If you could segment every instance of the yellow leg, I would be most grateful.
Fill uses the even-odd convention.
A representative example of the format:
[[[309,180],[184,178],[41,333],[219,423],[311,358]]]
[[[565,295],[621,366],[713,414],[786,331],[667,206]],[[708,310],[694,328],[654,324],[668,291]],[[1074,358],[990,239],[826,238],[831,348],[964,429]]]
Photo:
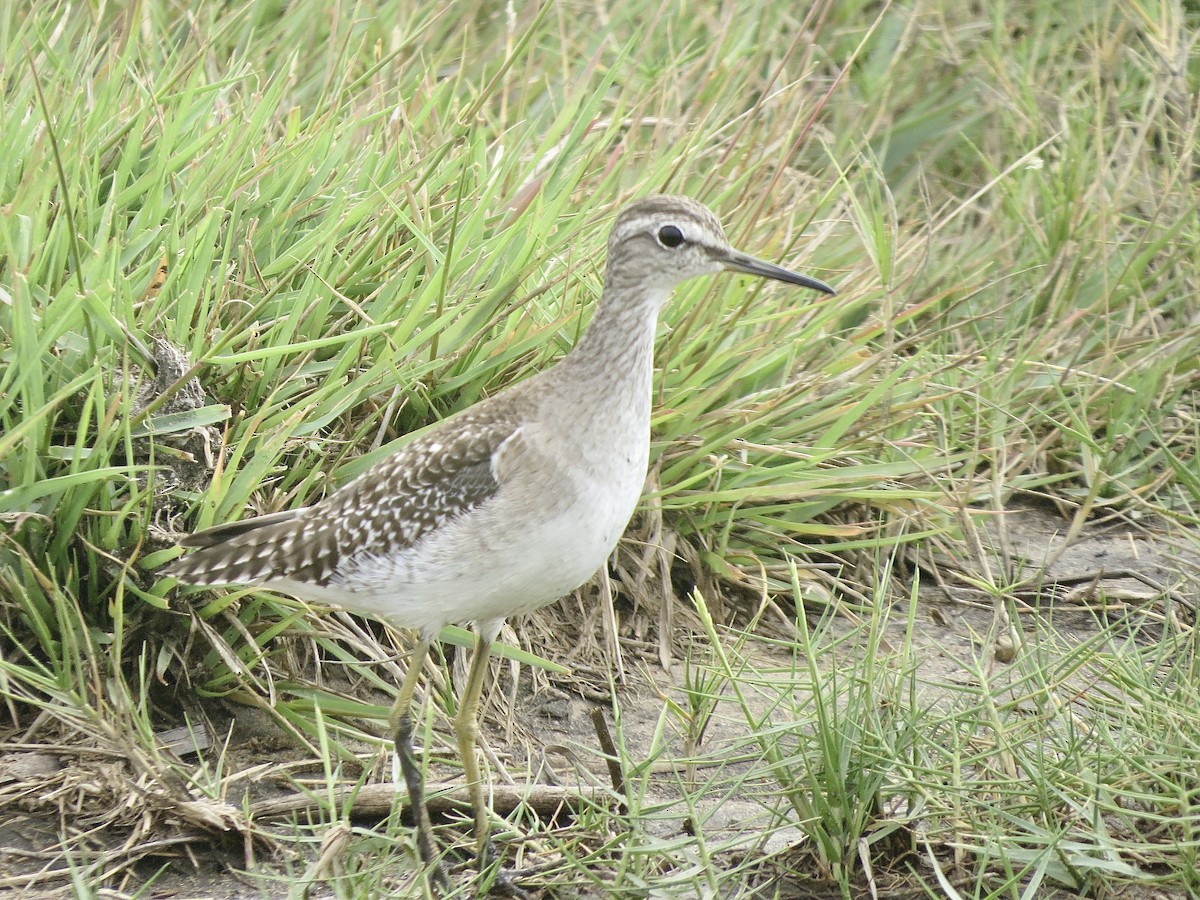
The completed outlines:
[[[489,811],[479,769],[477,754],[478,720],[479,706],[483,683],[489,667],[491,639],[484,635],[476,633],[474,653],[457,715],[454,722],[458,746],[470,792],[474,817],[474,833],[477,857],[481,868],[486,867],[490,829],[489,822]]]
[[[412,704],[420,674],[429,651],[430,642],[422,639],[412,651],[406,673],[390,715],[390,723],[394,734],[395,748],[408,792],[410,808],[416,828],[417,845],[421,861],[431,868],[431,876],[439,885],[446,886],[447,880],[438,858],[429,815],[425,801],[422,768],[415,758],[412,746],[414,727]]]

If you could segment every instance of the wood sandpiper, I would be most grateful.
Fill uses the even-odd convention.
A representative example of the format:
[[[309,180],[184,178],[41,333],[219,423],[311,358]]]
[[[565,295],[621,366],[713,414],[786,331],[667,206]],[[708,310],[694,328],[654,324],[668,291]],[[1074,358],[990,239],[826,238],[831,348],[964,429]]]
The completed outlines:
[[[430,645],[446,623],[474,623],[474,654],[454,725],[474,813],[474,836],[479,865],[486,865],[490,819],[477,758],[478,707],[491,647],[505,619],[555,601],[584,584],[605,564],[638,504],[647,472],[654,342],[657,317],[674,286],[687,279],[726,270],[769,278],[833,294],[829,285],[733,250],[713,212],[688,198],[656,195],[631,204],[620,213],[610,232],[604,292],[594,319],[575,348],[551,368],[478,403],[417,438],[349,484],[314,505],[215,527],[183,538],[181,544],[196,551],[175,561],[167,572],[192,585],[253,584],[367,614],[420,633],[392,712],[396,749],[415,819],[418,852],[437,880],[444,884],[424,797],[421,769],[414,756],[412,701]]]

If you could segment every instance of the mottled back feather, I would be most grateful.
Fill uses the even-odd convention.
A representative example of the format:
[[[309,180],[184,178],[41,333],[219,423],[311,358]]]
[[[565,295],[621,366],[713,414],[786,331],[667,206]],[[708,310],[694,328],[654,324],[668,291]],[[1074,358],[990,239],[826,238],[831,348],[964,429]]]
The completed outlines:
[[[165,571],[191,584],[261,583],[281,579],[321,586],[333,584],[355,567],[362,554],[387,556],[412,546],[446,522],[488,501],[501,487],[493,466],[494,453],[518,430],[518,417],[490,404],[490,411],[475,407],[372,467],[368,472],[315,505],[210,528],[187,537],[182,543],[198,550],[173,562]]]

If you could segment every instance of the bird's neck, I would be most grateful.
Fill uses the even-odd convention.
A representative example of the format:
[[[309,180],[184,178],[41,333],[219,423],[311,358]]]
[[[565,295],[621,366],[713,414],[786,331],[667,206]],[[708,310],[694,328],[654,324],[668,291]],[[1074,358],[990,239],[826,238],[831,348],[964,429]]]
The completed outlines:
[[[573,378],[593,384],[606,394],[618,391],[623,384],[649,395],[649,381],[653,366],[653,350],[658,313],[669,291],[659,288],[644,288],[615,299],[610,297],[603,300],[580,341],[561,363],[571,371]]]
[[[544,395],[556,394],[562,402],[553,404],[557,416],[571,421],[560,421],[557,427],[571,431],[582,444],[602,448],[614,443],[635,446],[648,442],[655,334],[658,312],[668,292],[660,289],[647,289],[636,295],[627,292],[615,298],[610,294],[602,301],[586,331],[574,349],[546,375]]]

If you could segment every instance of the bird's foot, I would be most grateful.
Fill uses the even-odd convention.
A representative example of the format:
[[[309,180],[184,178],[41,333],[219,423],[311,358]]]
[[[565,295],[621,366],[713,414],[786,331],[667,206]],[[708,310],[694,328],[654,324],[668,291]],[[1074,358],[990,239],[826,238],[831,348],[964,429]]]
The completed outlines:
[[[431,887],[435,896],[442,896],[450,893],[452,886],[451,882],[445,870],[440,861],[436,860],[426,865],[426,873]]]
[[[477,857],[477,866],[480,874],[485,880],[490,877],[490,884],[488,884],[488,896],[511,898],[515,900],[530,900],[532,895],[517,885],[514,880],[516,873],[502,868],[500,856],[492,839],[489,837]]]

